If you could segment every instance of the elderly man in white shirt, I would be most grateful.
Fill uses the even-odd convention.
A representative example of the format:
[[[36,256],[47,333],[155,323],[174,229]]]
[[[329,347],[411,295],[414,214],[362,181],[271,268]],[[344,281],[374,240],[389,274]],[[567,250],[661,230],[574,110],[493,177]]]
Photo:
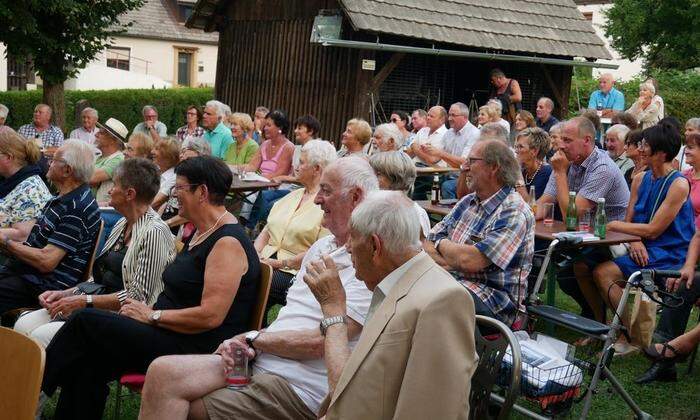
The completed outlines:
[[[447,131],[445,124],[447,113],[444,107],[440,106],[434,106],[428,111],[427,126],[418,131],[411,145],[407,148],[406,153],[413,158],[415,164],[419,167],[426,167],[430,166],[437,167],[445,166],[445,163],[437,156],[436,151],[444,148],[443,136]],[[412,197],[415,200],[425,200],[433,181],[433,176],[418,176],[416,180]]]
[[[70,132],[69,138],[78,139],[84,141],[89,144],[94,145],[95,143],[95,136],[99,130],[96,125],[99,117],[96,109],[89,107],[85,107],[81,113],[81,126]]]

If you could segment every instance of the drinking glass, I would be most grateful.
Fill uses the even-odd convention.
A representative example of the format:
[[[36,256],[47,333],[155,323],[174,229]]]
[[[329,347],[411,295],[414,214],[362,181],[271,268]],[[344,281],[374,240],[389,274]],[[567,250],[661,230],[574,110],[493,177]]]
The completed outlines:
[[[553,203],[545,203],[544,206],[544,215],[543,224],[546,226],[553,226],[554,222],[554,214],[555,204]]]

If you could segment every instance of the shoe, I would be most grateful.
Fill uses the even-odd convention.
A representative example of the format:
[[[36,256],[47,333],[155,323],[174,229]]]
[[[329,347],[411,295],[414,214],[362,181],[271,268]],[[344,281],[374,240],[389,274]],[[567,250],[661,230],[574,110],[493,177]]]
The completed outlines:
[[[613,345],[613,347],[615,350],[613,357],[620,357],[629,355],[641,351],[637,347],[625,342],[618,342]]]
[[[655,381],[664,382],[673,382],[677,381],[677,373],[675,363],[670,363],[666,361],[656,361],[642,375],[635,379],[635,383],[640,384],[647,384]]]
[[[686,360],[689,354],[682,354],[675,348],[667,342],[662,343],[662,349],[660,353],[656,348],[656,344],[653,344],[647,348],[643,349],[644,356],[653,362],[661,361],[662,360],[673,363],[682,362]],[[667,350],[671,350],[672,356],[667,356]]]

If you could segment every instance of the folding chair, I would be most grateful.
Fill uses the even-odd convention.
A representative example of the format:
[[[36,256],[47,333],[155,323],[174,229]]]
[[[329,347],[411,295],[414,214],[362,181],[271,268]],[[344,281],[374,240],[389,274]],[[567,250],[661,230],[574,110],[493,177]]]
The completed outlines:
[[[0,327],[0,373],[0,411],[5,419],[33,419],[36,413],[45,362],[45,353],[42,347],[36,341],[25,335],[10,329]]]
[[[260,276],[258,293],[249,326],[250,330],[259,330],[262,326],[266,311],[265,310],[271,286],[272,278],[272,267],[266,263],[260,262]],[[135,393],[141,393],[143,387],[145,382],[145,374],[139,373],[128,373],[121,376],[117,383],[115,405],[113,419],[119,420],[120,416],[121,388],[123,386]]]

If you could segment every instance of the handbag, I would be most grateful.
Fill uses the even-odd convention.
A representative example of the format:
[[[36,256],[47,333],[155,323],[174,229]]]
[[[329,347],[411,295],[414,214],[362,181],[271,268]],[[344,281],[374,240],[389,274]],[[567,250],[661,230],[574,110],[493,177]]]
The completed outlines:
[[[76,290],[75,294],[78,295],[80,294],[85,295],[98,295],[105,294],[108,288],[104,285],[90,281],[86,281],[78,284]]]

